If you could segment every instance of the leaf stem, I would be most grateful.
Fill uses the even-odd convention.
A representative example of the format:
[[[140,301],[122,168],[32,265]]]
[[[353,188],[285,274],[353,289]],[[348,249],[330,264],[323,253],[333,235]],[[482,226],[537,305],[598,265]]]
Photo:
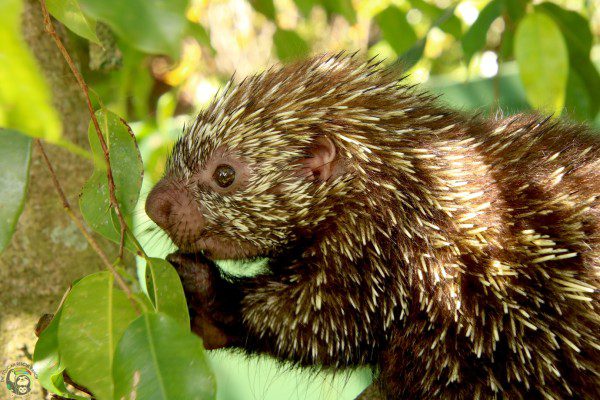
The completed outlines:
[[[108,181],[109,195],[111,206],[116,212],[121,228],[121,237],[119,251],[119,258],[122,258],[123,252],[125,231],[128,229],[126,222],[122,213],[115,194],[115,185],[112,172],[109,152],[107,144],[96,117],[95,112],[90,99],[88,87],[86,83],[63,44],[55,29],[48,11],[45,0],[40,1],[46,31],[50,34],[63,56],[76,79],[84,95],[89,113],[103,151],[107,169],[107,177]]]

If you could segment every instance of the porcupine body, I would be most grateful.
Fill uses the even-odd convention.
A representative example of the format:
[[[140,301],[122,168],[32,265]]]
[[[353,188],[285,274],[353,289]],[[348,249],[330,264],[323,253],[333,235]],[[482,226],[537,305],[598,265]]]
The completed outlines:
[[[492,120],[456,112],[438,105],[431,97],[402,85],[390,71],[340,55],[321,57],[273,69],[227,87],[221,97],[199,115],[176,146],[160,188],[170,196],[157,194],[148,204],[149,214],[167,231],[184,254],[202,252],[210,258],[270,257],[269,273],[230,282],[221,279],[211,296],[216,316],[203,315],[229,336],[224,346],[242,347],[251,353],[265,353],[302,365],[333,367],[372,365],[379,371],[378,384],[387,399],[600,398],[600,136],[584,126],[526,114]],[[210,184],[219,172],[218,182],[232,170],[236,174],[232,190]],[[195,288],[183,277],[189,297]],[[160,202],[162,214],[150,209]]]

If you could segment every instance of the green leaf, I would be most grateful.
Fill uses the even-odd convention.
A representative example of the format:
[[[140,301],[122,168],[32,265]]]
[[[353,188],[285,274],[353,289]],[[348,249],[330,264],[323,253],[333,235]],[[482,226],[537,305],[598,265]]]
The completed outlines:
[[[525,89],[529,103],[535,108],[543,109],[559,114],[562,110],[565,100],[567,79],[569,70],[567,48],[560,30],[550,17],[540,12],[533,12],[521,20],[515,35],[514,51],[519,69],[519,74]]]
[[[155,258],[149,258],[146,270],[148,292],[156,310],[170,316],[182,326],[188,330],[190,326],[190,322],[187,304],[181,281],[177,273],[171,264],[163,259]]]
[[[427,17],[433,21],[442,16],[445,10],[434,5],[424,0],[410,0],[411,5],[416,8],[423,12]],[[442,23],[438,27],[445,32],[452,35],[456,38],[460,38],[462,34],[462,28],[460,20],[453,14]]]
[[[142,181],[143,167],[141,158],[135,138],[126,123],[116,115],[109,111],[102,109],[97,111],[96,115],[108,147],[115,186],[115,194],[120,207],[126,220],[131,220],[138,199]],[[92,229],[116,243],[120,243],[120,232],[118,220],[110,206],[108,184],[104,157],[97,134],[92,124],[89,125],[88,136],[94,159],[94,171],[92,176],[83,187],[79,202],[81,211],[85,220]],[[135,252],[136,248],[128,237],[125,243],[127,248]]]
[[[34,363],[33,367],[37,375],[37,379],[43,387],[52,393],[60,395],[61,397],[73,399],[87,399],[74,394],[68,391],[63,378],[64,365],[60,361],[58,343],[58,327],[62,312],[61,308],[49,324],[40,335],[36,344],[33,359]]]
[[[396,54],[401,55],[412,47],[417,40],[416,34],[411,25],[407,22],[405,13],[396,6],[389,6],[377,15],[374,17],[381,30],[383,37],[392,47],[396,53]]]
[[[317,2],[317,0],[293,0],[301,14],[305,17],[309,16],[310,13]]]
[[[308,44],[295,31],[282,29],[278,28],[275,33],[273,39],[276,53],[278,58],[283,62],[289,62],[307,56],[310,50]]]
[[[51,14],[54,17],[62,23],[69,29],[78,35],[86,39],[99,45],[101,44],[99,39],[96,34],[96,21],[90,18],[87,18],[82,12],[79,4],[77,0],[46,0],[47,9]]]
[[[99,400],[113,399],[113,386],[112,377],[113,355],[117,344],[130,322],[136,318],[136,314],[128,298],[124,293],[113,286],[113,276],[108,272],[100,272],[84,277],[74,286],[65,300],[58,328],[58,334],[59,354],[69,376],[77,383],[89,389]]]
[[[130,0],[126,1],[120,0],[78,0],[85,15],[105,23],[123,40],[139,50],[153,54],[166,54],[175,59],[179,58],[181,42],[185,34],[188,23],[185,14],[188,4],[188,0]]]
[[[21,34],[21,26],[22,0],[1,0],[0,6],[0,127],[15,129],[31,136],[40,137],[55,143],[60,140],[62,130],[61,121],[52,105],[50,91],[31,53]]]
[[[591,120],[598,112],[600,108],[600,75],[597,68],[593,64],[590,58],[590,54],[593,42],[593,35],[591,31],[590,24],[588,20],[577,12],[566,10],[552,3],[543,3],[535,7],[537,10],[550,16],[560,29],[567,45],[571,69],[576,70],[577,77],[570,73],[569,78],[570,82],[571,92],[574,95],[574,80],[581,78],[585,83],[582,88],[587,92],[586,96],[589,100],[587,116],[588,115]],[[567,96],[566,105],[575,110],[582,104],[576,104],[578,100],[575,96]]]
[[[526,13],[526,7],[530,0],[503,0],[504,2],[505,9],[510,19],[514,24],[518,23],[521,19]]]
[[[163,94],[159,97],[157,101],[156,112],[156,122],[159,127],[167,124],[174,116],[177,105],[177,98],[174,92],[169,91]]]
[[[214,399],[216,390],[215,380],[207,363],[201,340],[174,320],[163,314],[146,313],[132,322],[123,335],[115,352],[113,375],[115,390],[115,399],[178,399],[203,400]]]
[[[584,79],[579,74],[575,68],[570,68],[567,84],[565,107],[565,113],[572,118],[580,120],[592,120],[596,113],[592,111],[593,102],[588,91],[588,87]]]
[[[353,26],[357,21],[356,12],[353,7],[352,0],[321,0],[321,4],[325,9],[328,14],[337,14],[342,16]]]
[[[570,52],[580,53],[588,57],[593,43],[593,36],[590,28],[590,24],[588,20],[577,12],[566,10],[555,4],[546,2],[536,6],[536,11],[542,12],[551,17],[560,28],[568,45]]]
[[[417,41],[417,43],[399,57],[396,62],[401,66],[404,71],[407,71],[415,65],[421,58],[424,52],[427,36]]]
[[[475,53],[483,49],[486,43],[487,33],[493,21],[501,15],[503,8],[503,0],[491,0],[481,11],[477,19],[463,36],[462,41],[462,46],[464,55],[468,64]]]
[[[4,129],[0,129],[0,245],[0,253],[5,249],[13,234],[18,220],[23,210],[29,181],[29,171],[31,156],[31,147],[32,139],[16,131]]]
[[[272,0],[250,0],[250,3],[254,9],[268,18],[269,20],[274,21],[276,17],[276,13],[274,4]]]

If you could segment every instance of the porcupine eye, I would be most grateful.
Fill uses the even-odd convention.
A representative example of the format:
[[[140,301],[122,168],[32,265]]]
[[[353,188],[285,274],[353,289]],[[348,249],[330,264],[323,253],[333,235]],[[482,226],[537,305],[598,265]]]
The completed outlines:
[[[234,168],[229,165],[225,164],[220,164],[222,165],[217,166],[213,175],[213,178],[220,187],[225,188],[229,187],[234,181],[236,173]]]

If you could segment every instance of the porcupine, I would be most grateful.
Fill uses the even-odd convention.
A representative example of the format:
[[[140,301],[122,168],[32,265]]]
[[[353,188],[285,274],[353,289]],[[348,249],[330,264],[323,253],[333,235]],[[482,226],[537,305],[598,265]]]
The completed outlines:
[[[430,95],[404,84],[392,70],[345,55],[327,55],[268,70],[227,87],[197,118],[174,147],[164,178],[154,188],[145,204],[149,215],[173,240],[180,250],[168,257],[181,275],[192,316],[192,329],[203,337],[206,348],[235,347],[304,365],[340,368],[370,364],[377,371],[376,388],[385,399],[600,398],[600,291],[600,136],[584,126],[530,114],[491,118],[448,110]],[[235,279],[218,270],[212,260],[269,257],[268,271],[253,277]]]

